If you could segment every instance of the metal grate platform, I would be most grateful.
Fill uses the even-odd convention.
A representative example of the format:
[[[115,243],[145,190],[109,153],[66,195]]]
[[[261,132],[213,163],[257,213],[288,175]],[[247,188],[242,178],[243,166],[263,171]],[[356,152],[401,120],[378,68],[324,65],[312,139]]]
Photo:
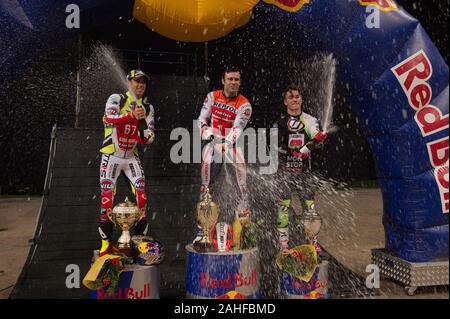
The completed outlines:
[[[414,293],[418,287],[424,287],[445,285],[449,285],[449,259],[422,263],[413,263],[397,257],[391,254],[384,249],[372,249],[372,262],[380,268],[381,275],[385,277],[396,281],[404,285],[409,295],[414,295]]]

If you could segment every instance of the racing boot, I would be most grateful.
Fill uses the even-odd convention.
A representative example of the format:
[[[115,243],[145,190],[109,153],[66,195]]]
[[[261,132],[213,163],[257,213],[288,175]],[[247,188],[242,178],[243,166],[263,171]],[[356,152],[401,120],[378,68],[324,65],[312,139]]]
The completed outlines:
[[[118,253],[118,249],[111,244],[109,240],[102,240],[102,245],[98,255],[98,257],[101,257],[108,254],[114,254]]]
[[[101,247],[99,251],[98,257],[101,257],[107,254],[113,254],[117,252],[118,251],[110,242],[110,238],[112,237],[113,229],[113,223],[100,223],[100,225],[98,228],[99,233],[101,238]]]
[[[235,219],[232,226],[233,232],[233,242],[232,246],[235,251],[240,250],[241,242],[241,235],[243,226],[252,222],[250,215],[250,211],[248,207],[248,194],[245,192],[243,192],[242,197],[235,212]]]
[[[196,230],[196,237],[194,239],[192,243],[195,245],[197,243],[203,238],[205,234],[202,227],[199,225],[197,225]]]
[[[313,236],[313,237],[309,239],[311,246],[312,244],[315,248],[318,255],[319,254],[322,252],[322,249],[318,242],[317,237],[318,236]]]
[[[290,200],[286,199],[284,200],[279,200],[279,204],[277,214],[277,228],[279,235],[279,249],[281,253],[288,253],[289,249],[289,231],[288,227],[289,223],[289,214]]]

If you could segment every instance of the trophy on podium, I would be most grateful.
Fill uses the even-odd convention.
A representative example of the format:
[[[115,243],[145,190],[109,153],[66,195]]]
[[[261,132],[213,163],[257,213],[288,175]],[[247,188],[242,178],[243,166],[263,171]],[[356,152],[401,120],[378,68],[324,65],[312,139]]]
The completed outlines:
[[[322,219],[320,215],[317,212],[313,211],[309,211],[304,214],[302,222],[304,228],[305,234],[305,235],[310,243],[312,244],[313,240],[313,238],[319,234],[321,227],[322,223]]]
[[[118,240],[118,246],[119,252],[129,257],[133,257],[134,253],[133,251],[131,238],[130,234],[130,230],[139,220],[143,218],[145,213],[138,208],[136,204],[130,201],[126,198],[124,202],[117,204],[112,211],[108,213],[108,218],[116,225],[122,229],[122,233]]]
[[[213,250],[213,244],[209,236],[211,230],[217,222],[219,215],[218,208],[217,204],[212,201],[212,197],[209,193],[209,189],[206,189],[204,199],[197,204],[196,216],[196,220],[198,224],[203,230],[203,238],[195,243],[193,248],[199,252],[208,252]]]

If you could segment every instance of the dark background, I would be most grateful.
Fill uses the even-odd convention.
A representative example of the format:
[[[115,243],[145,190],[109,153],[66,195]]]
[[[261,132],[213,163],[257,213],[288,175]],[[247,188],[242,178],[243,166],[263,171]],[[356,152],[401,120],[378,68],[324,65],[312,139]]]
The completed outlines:
[[[220,88],[220,72],[225,65],[231,62],[241,67],[243,71],[243,82],[242,91],[251,101],[256,111],[250,126],[267,127],[280,110],[279,97],[282,89],[288,81],[280,70],[286,69],[286,62],[281,59],[268,63],[267,57],[286,54],[283,49],[270,47],[270,35],[253,42],[246,41],[250,36],[250,29],[243,28],[236,31],[230,36],[208,43],[208,64],[205,63],[205,46],[201,43],[182,43],[167,39],[152,32],[139,22],[123,19],[84,33],[82,37],[83,50],[80,55],[83,59],[90,56],[93,43],[100,41],[122,50],[143,50],[120,52],[127,68],[140,66],[150,74],[195,76],[202,81],[205,74],[209,77],[208,85],[210,89]],[[8,82],[1,97],[0,132],[0,163],[2,170],[0,177],[0,194],[41,194],[44,182],[50,141],[51,128],[56,124],[61,127],[75,127],[76,75],[79,61],[78,38],[73,37],[46,48],[37,60],[18,76]],[[349,182],[375,180],[375,172],[370,149],[358,129],[355,118],[341,93],[341,88],[337,87],[333,121],[341,130],[314,160],[316,168],[327,177]],[[448,29],[449,1],[422,0],[418,1],[396,1],[420,21],[448,64]],[[11,43],[20,45],[20,34],[11,34]],[[297,57],[306,63],[311,57],[307,51]],[[306,111],[310,106],[311,96],[306,95]],[[341,159],[341,165],[336,165],[335,154]],[[89,69],[83,74],[88,77]],[[102,127],[99,119],[97,127]],[[90,103],[86,99],[81,103]],[[81,128],[87,123],[80,123]]]

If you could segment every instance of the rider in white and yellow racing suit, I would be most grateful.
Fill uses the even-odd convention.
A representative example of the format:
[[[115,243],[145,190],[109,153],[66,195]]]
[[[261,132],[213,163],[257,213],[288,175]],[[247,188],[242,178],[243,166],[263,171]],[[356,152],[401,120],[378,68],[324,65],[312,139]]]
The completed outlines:
[[[136,197],[137,205],[144,213],[144,217],[136,224],[135,235],[142,235],[147,227],[146,210],[147,198],[145,190],[145,175],[138,155],[137,144],[149,144],[153,142],[155,136],[154,131],[154,109],[144,96],[147,86],[148,76],[140,70],[132,70],[127,77],[130,90],[124,94],[113,94],[108,98],[103,119],[105,129],[103,147],[99,150],[102,154],[100,169],[101,203],[101,208],[99,232],[102,239],[102,246],[100,250],[100,256],[112,252],[111,238],[114,224],[107,218],[113,207],[113,201],[118,177],[122,171],[129,181]]]

